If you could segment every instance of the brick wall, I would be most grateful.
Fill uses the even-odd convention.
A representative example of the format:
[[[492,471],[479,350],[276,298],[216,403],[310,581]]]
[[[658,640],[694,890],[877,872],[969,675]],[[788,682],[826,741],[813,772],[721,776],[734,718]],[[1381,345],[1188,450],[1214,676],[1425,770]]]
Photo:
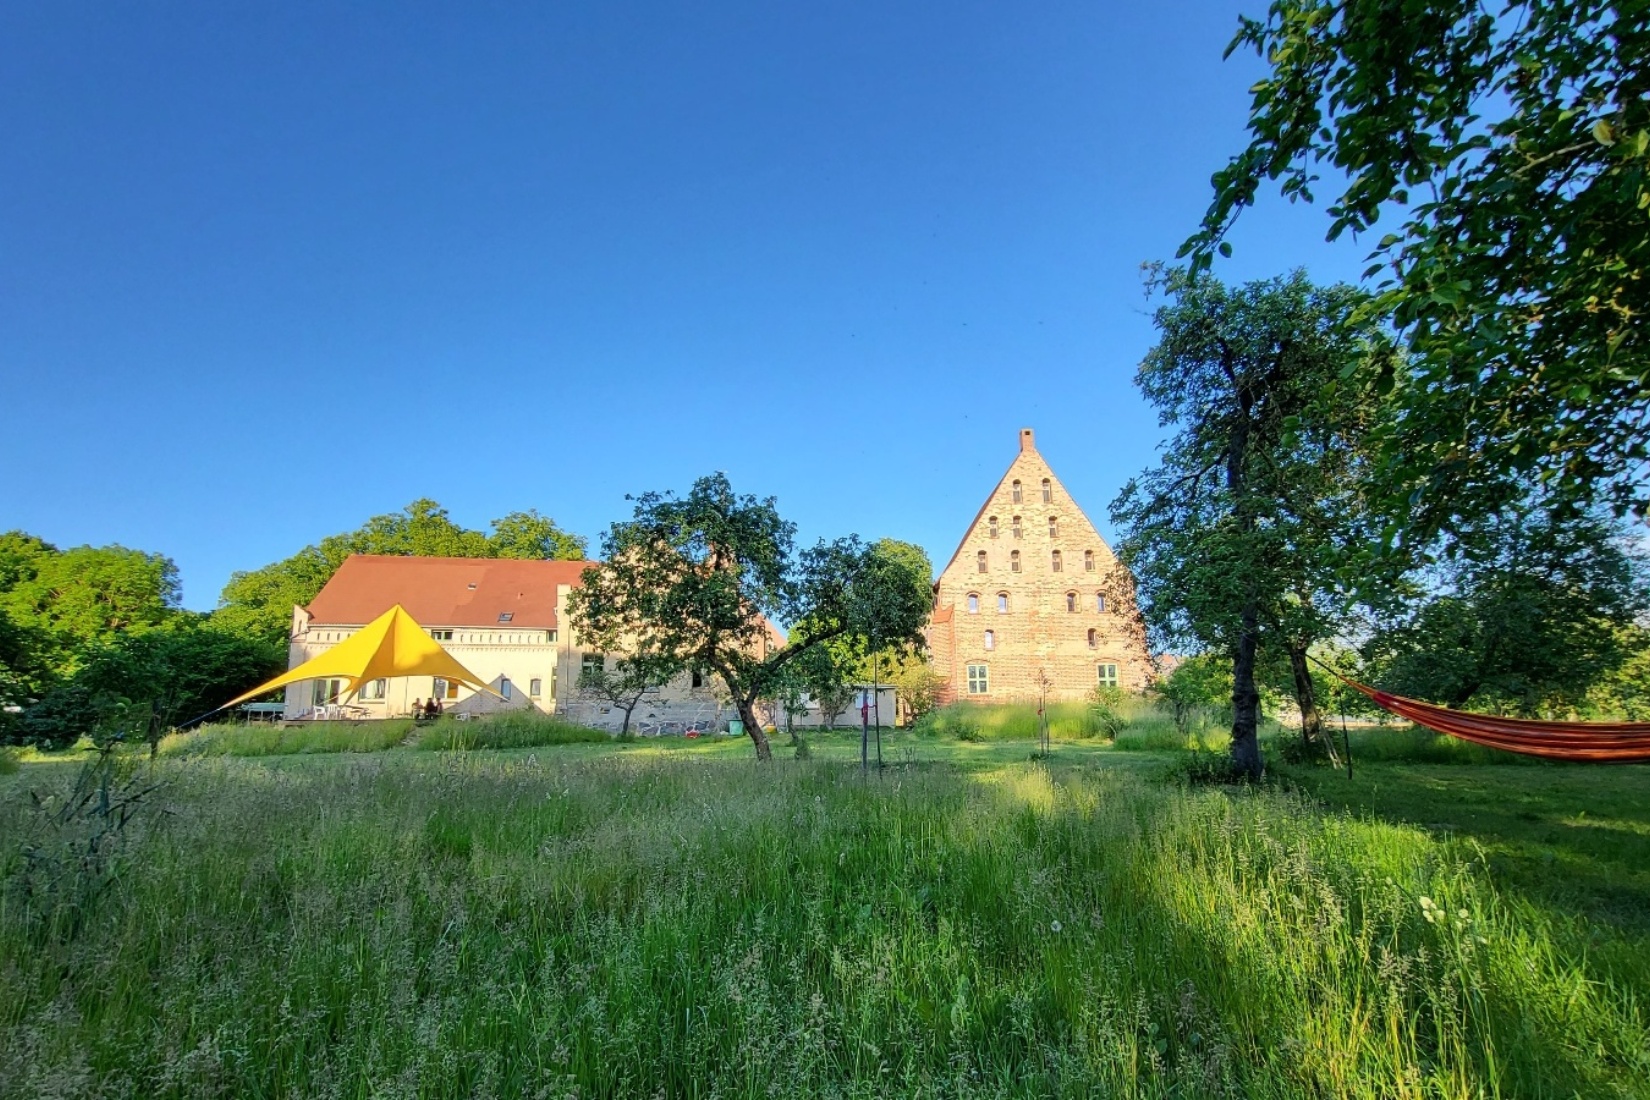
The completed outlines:
[[[929,646],[937,672],[948,680],[942,699],[998,702],[1036,699],[1045,676],[1050,700],[1082,698],[1099,682],[1099,665],[1116,665],[1119,687],[1139,691],[1153,678],[1143,626],[1134,603],[1132,579],[1037,450],[1031,429],[1022,429],[1018,455],[986,501],[936,584],[936,612],[929,628]],[[970,695],[967,666],[985,665],[989,691]],[[1006,596],[1006,610],[1000,610],[1000,596]]]

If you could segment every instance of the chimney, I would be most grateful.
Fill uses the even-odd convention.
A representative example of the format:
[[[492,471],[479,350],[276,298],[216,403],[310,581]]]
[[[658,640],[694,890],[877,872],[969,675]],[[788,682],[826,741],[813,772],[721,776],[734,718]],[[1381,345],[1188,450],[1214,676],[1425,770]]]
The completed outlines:
[[[1032,428],[1022,428],[1019,433],[1020,451],[1025,452],[1035,451],[1034,432]]]

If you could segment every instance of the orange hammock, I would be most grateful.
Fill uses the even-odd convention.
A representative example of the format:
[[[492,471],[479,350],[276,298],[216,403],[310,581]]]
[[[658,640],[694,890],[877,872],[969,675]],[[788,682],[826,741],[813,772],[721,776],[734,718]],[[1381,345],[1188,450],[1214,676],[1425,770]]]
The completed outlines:
[[[1471,742],[1511,752],[1560,760],[1623,763],[1650,761],[1650,722],[1590,723],[1506,718],[1458,711],[1383,692],[1336,674],[1339,678],[1389,712],[1436,731]]]

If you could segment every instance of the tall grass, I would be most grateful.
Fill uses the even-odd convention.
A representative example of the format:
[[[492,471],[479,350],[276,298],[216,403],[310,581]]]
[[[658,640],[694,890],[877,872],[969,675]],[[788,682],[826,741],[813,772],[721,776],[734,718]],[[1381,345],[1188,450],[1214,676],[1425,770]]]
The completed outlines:
[[[917,724],[916,732],[935,736],[980,741],[1035,740],[1040,736],[1040,720],[1035,703],[980,704],[958,703],[926,714]],[[1086,701],[1049,702],[1045,707],[1051,737],[1059,739],[1081,739],[1103,736],[1107,729],[1096,708]],[[1134,696],[1125,696],[1115,709],[1126,724],[1154,714],[1149,703]]]
[[[251,757],[319,753],[365,753],[381,751],[405,743],[415,728],[411,718],[369,722],[319,722],[288,725],[270,724],[229,724],[205,726],[196,731],[171,734],[161,740],[157,751],[163,756],[228,756]]]
[[[1650,951],[1642,940],[1496,894],[1467,850],[1414,829],[1330,814],[1277,790],[1236,796],[1152,785],[1122,770],[1021,765],[974,777],[931,765],[864,781],[854,769],[818,763],[712,763],[694,755],[506,758],[407,753],[343,758],[305,769],[223,758],[159,762],[169,807],[123,835],[118,868],[69,938],[42,926],[13,861],[0,909],[0,1098],[90,1094],[158,1096],[1039,1096],[1424,1097],[1644,1095]],[[0,806],[0,836],[50,852],[51,828],[14,787]]]
[[[467,722],[441,721],[419,730],[415,744],[418,749],[434,750],[507,749],[578,743],[605,743],[613,740],[612,735],[604,731],[574,724],[534,712],[503,712]]]

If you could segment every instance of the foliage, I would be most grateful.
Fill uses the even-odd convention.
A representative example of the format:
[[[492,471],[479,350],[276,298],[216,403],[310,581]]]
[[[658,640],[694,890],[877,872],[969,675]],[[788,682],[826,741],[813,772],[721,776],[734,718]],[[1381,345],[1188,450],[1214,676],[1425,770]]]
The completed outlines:
[[[1230,662],[1222,660],[1214,653],[1200,653],[1180,660],[1169,674],[1156,680],[1150,692],[1169,709],[1177,730],[1184,736],[1200,711],[1220,712],[1230,710],[1232,687]]]
[[[284,643],[289,633],[293,606],[307,605],[351,554],[579,560],[585,555],[585,539],[559,530],[551,519],[533,511],[510,513],[493,522],[491,534],[467,529],[452,521],[446,510],[433,500],[419,498],[400,512],[374,516],[356,531],[330,536],[290,557],[257,570],[234,573],[223,590],[214,618],[228,629],[273,642]]]
[[[718,745],[667,752],[580,746],[452,762],[437,754],[397,753],[376,761],[160,761],[171,816],[131,837],[73,939],[42,942],[14,919],[0,921],[0,1098],[85,1094],[300,1096],[387,1091],[427,1096],[822,1095],[1324,1097],[1440,1096],[1635,1096],[1647,1077],[1643,1007],[1650,998],[1646,802],[1638,769],[1502,768],[1493,785],[1476,769],[1370,768],[1355,786],[1332,774],[1308,775],[1315,799],[1263,787],[1241,794],[1160,784],[1103,753],[971,772],[940,759],[866,784],[839,763],[783,763],[758,783]],[[18,838],[34,791],[69,783],[49,765],[0,783],[0,838]],[[960,763],[990,748],[945,745]],[[1597,828],[1573,827],[1582,803]]]
[[[932,604],[927,579],[917,574],[904,556],[866,547],[854,536],[795,551],[793,525],[779,516],[774,500],[737,495],[723,474],[698,479],[686,497],[650,492],[637,497],[633,519],[615,523],[603,539],[604,562],[590,570],[571,598],[573,618],[587,646],[612,651],[633,649],[659,654],[676,668],[714,671],[727,688],[761,760],[771,759],[771,748],[753,709],[757,700],[771,698],[784,687],[787,666],[832,641],[887,644],[915,643]],[[788,646],[775,637],[774,619],[797,625]]]
[[[1366,646],[1382,688],[1451,706],[1510,710],[1525,716],[1574,712],[1584,707],[1590,693],[1632,658],[1635,618],[1650,606],[1646,565],[1611,524],[1591,514],[1526,506],[1508,509],[1473,526],[1451,547],[1455,557],[1439,567],[1434,597],[1419,604],[1407,618],[1382,628]]]
[[[58,746],[70,744],[83,735],[111,735],[115,732],[155,744],[168,729],[201,716],[285,668],[285,654],[276,646],[230,633],[199,617],[181,614],[162,629],[118,634],[87,651],[78,670],[24,713],[23,727],[27,736],[40,743]]]
[[[1161,277],[1172,299],[1153,316],[1161,338],[1142,363],[1136,381],[1164,425],[1177,428],[1159,466],[1128,482],[1111,509],[1123,534],[1119,557],[1136,575],[1138,605],[1164,646],[1232,654],[1234,760],[1253,777],[1263,770],[1258,745],[1259,695],[1253,671],[1262,636],[1303,665],[1306,647],[1342,627],[1353,597],[1340,583],[1345,547],[1363,539],[1369,515],[1359,498],[1360,438],[1368,405],[1357,388],[1361,367],[1390,353],[1380,332],[1352,321],[1363,297],[1350,287],[1315,288],[1301,273],[1231,289],[1213,279],[1170,272]],[[1310,695],[1302,695],[1303,714],[1312,710]]]
[[[1280,181],[1283,195],[1311,200],[1316,167],[1327,165],[1345,182],[1330,207],[1330,237],[1372,230],[1383,217],[1402,222],[1377,243],[1368,276],[1387,271],[1370,312],[1392,318],[1408,338],[1415,359],[1398,376],[1382,441],[1391,491],[1415,509],[1406,520],[1412,542],[1464,518],[1492,513],[1534,479],[1584,499],[1602,490],[1619,507],[1650,508],[1650,353],[1643,320],[1650,311],[1650,237],[1644,226],[1650,199],[1650,99],[1644,94],[1650,47],[1642,4],[1605,0],[1512,0],[1500,11],[1465,0],[1273,0],[1265,20],[1245,19],[1230,48],[1252,47],[1271,70],[1253,89],[1249,146],[1214,176],[1215,197],[1200,230],[1181,250],[1206,266],[1238,212],[1253,202],[1263,181]]]
[[[1622,662],[1611,672],[1600,679],[1589,694],[1582,709],[1590,713],[1630,721],[1650,721],[1650,628],[1636,624],[1615,629],[1614,647],[1625,656]]]
[[[16,632],[13,644],[26,644],[31,664],[62,672],[71,671],[77,654],[87,646],[102,642],[121,632],[160,626],[177,613],[181,592],[176,565],[167,557],[114,545],[103,547],[84,546],[63,550],[16,530],[0,535],[0,609]]]

